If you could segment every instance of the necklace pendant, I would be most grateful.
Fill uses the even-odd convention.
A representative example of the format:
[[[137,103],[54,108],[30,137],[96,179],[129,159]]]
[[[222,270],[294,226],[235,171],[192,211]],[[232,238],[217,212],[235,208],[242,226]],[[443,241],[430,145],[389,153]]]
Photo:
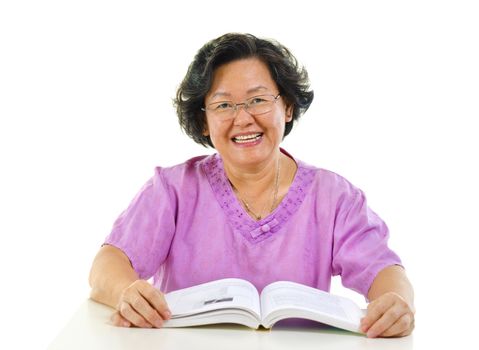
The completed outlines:
[[[272,203],[270,211],[270,214],[274,210],[277,199],[278,189],[279,189],[279,185],[280,165],[279,158],[278,156],[277,164],[275,181],[272,193]],[[242,198],[239,192],[230,181],[230,183],[232,186],[233,190],[237,193],[238,197],[241,201],[248,212],[258,221],[262,219],[262,215],[261,215],[265,210],[267,202],[266,201],[259,215],[254,212],[246,201],[246,200]],[[267,217],[268,213],[266,213]]]

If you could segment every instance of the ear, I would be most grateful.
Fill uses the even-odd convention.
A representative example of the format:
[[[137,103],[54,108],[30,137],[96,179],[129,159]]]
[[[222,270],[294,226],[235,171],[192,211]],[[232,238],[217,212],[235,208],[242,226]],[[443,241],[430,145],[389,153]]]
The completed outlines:
[[[285,114],[285,122],[287,122],[287,123],[292,121],[293,117],[294,104],[290,104],[290,105],[286,107]]]
[[[206,120],[204,126],[203,130],[202,135],[205,136],[205,137],[210,135],[208,127]]]

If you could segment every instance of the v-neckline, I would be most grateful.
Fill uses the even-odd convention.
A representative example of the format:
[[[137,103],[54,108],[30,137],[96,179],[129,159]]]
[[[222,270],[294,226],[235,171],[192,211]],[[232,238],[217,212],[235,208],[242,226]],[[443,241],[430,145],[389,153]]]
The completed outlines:
[[[204,159],[203,165],[203,169],[208,179],[217,200],[227,218],[235,233],[239,233],[247,240],[252,243],[256,243],[264,240],[280,230],[287,221],[298,209],[304,200],[307,190],[312,182],[316,171],[314,168],[305,165],[293,157],[281,148],[281,152],[293,159],[297,165],[297,170],[289,189],[287,193],[275,209],[265,217],[259,220],[254,220],[247,212],[236,195],[226,174],[222,160],[219,154],[214,154]]]

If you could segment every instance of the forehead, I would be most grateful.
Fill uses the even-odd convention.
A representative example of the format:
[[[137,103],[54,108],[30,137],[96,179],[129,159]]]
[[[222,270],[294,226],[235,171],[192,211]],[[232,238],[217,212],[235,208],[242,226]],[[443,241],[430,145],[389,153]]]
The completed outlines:
[[[274,81],[266,64],[258,58],[248,58],[233,61],[220,66],[214,71],[211,88],[206,96],[207,100],[215,98],[217,99],[222,97],[233,98],[243,98],[253,93],[276,93],[278,89]]]

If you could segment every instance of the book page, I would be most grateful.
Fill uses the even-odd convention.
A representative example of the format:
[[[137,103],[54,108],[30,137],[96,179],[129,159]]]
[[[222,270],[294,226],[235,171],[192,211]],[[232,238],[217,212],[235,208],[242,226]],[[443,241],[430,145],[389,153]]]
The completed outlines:
[[[273,313],[282,318],[286,315],[280,311],[285,310],[302,310],[327,316],[325,319],[339,319],[356,324],[362,316],[362,311],[354,302],[346,298],[338,296],[313,288],[292,282],[276,282],[267,286],[263,291],[261,295],[261,310],[264,318]]]
[[[250,282],[239,279],[223,279],[164,294],[165,298],[174,318],[184,317],[190,315],[207,312],[213,310],[232,308],[238,308],[246,310],[254,315],[256,318],[260,319],[260,313],[259,296],[257,290]]]

